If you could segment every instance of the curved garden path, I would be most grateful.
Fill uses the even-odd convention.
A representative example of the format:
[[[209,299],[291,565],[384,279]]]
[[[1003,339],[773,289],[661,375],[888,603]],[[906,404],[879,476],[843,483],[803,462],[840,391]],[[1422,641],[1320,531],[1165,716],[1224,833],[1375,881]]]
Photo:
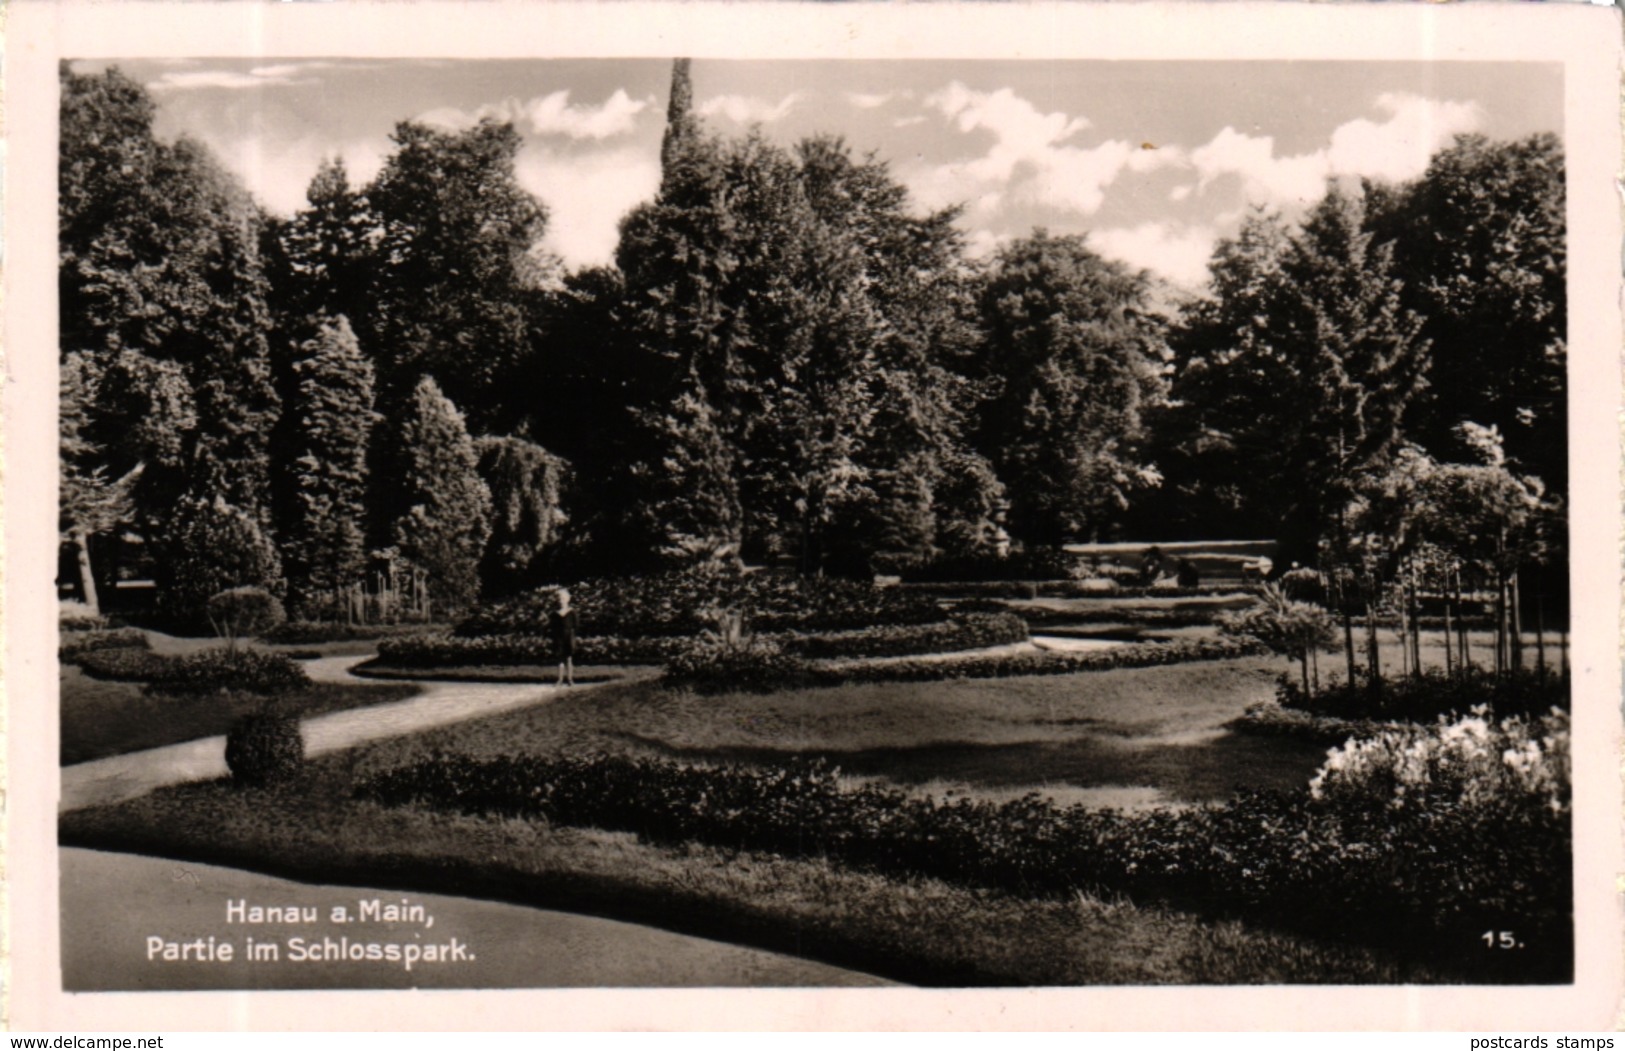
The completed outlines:
[[[422,693],[407,700],[326,714],[306,720],[302,725],[307,756],[346,749],[368,741],[391,737],[524,707],[548,703],[564,690],[543,684],[419,682]],[[133,799],[166,785],[217,778],[229,774],[224,758],[225,736],[216,736],[67,766],[61,770],[60,812]],[[304,663],[307,672],[314,681],[349,683],[364,681],[350,674],[350,669],[369,658],[365,656],[327,657]],[[590,690],[600,683],[567,688],[576,691]]]

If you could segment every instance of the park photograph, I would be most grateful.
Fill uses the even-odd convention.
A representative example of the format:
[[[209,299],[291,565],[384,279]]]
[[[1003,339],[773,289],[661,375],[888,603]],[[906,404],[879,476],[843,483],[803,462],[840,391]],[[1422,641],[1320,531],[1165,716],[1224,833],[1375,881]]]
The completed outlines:
[[[1583,662],[1572,652],[1569,241],[1564,65],[1553,62],[639,58],[73,58],[57,70],[58,846],[62,991],[1153,986],[1565,986],[1577,981],[1571,701]]]

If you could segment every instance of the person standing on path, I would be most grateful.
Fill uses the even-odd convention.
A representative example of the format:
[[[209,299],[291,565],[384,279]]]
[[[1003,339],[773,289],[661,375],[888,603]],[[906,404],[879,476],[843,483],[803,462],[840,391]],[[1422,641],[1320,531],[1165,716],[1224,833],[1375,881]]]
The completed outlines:
[[[552,643],[559,660],[559,674],[557,686],[574,686],[573,659],[576,649],[579,623],[577,611],[571,607],[571,595],[567,589],[560,589],[557,594],[557,609],[549,616],[549,626]]]

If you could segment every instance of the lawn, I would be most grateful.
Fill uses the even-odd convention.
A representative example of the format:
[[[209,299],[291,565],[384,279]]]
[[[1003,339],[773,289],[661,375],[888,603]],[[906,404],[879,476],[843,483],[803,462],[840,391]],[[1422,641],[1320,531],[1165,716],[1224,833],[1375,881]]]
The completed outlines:
[[[139,684],[96,680],[71,665],[62,665],[60,670],[60,762],[66,765],[225,733],[239,716],[258,709],[266,703],[263,697],[235,692],[213,695],[180,697],[146,694]],[[404,683],[347,685],[319,683],[276,700],[277,707],[308,716],[402,700],[419,692],[419,687]]]

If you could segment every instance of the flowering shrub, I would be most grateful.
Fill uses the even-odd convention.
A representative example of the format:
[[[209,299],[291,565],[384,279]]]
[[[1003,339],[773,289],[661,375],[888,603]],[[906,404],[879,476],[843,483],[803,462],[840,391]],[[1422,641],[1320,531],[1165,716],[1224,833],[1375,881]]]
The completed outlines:
[[[1569,809],[1569,724],[1567,714],[1557,709],[1538,719],[1512,718],[1492,721],[1482,706],[1468,716],[1453,721],[1444,717],[1433,727],[1394,727],[1377,734],[1353,740],[1334,750],[1310,785],[1311,798],[1335,808],[1366,808],[1373,812],[1424,811],[1433,808],[1499,810],[1503,808],[1545,810],[1564,815]]]
[[[356,793],[379,802],[627,831],[656,843],[696,842],[794,857],[822,857],[852,867],[907,877],[927,877],[1034,897],[1065,897],[1086,889],[1301,929],[1318,935],[1383,943],[1471,976],[1501,980],[1477,935],[1515,921],[1531,949],[1517,961],[1520,980],[1562,981],[1571,972],[1566,720],[1556,716],[1535,724],[1442,723],[1392,744],[1336,752],[1309,792],[1247,795],[1215,807],[1124,813],[1055,804],[1034,794],[1001,804],[964,798],[942,803],[877,784],[845,787],[832,767],[821,762],[770,768],[688,765],[665,760],[608,756],[471,758],[445,754],[363,780]],[[1396,786],[1426,784],[1393,807]]]

